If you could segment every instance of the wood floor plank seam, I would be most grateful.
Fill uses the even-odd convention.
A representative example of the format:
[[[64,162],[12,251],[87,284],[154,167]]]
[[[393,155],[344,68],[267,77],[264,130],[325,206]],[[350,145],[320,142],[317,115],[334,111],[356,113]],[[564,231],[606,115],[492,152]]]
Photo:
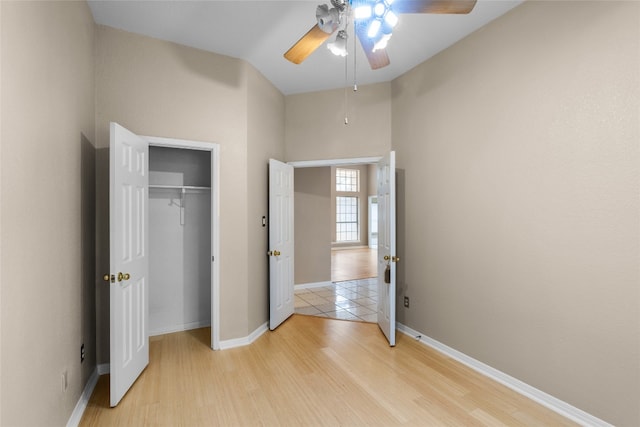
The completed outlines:
[[[205,328],[154,337],[150,343],[150,364],[116,408],[109,408],[109,375],[101,375],[79,425],[84,426],[428,426],[574,426],[571,421],[422,344],[403,334],[399,334],[396,346],[390,349],[376,324],[344,321],[310,316],[294,315],[277,329],[264,334],[249,346],[214,352],[209,347],[210,328]]]

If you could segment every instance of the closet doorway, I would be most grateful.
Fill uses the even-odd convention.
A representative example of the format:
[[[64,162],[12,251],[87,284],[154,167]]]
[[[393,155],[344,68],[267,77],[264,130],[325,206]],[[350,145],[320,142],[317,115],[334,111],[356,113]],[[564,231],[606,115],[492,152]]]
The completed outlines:
[[[115,407],[149,363],[149,335],[211,325],[211,340],[206,344],[215,349],[219,348],[219,272],[217,256],[219,252],[219,146],[214,144],[139,136],[116,123],[111,121],[109,156],[109,272],[102,277],[110,284],[110,405]],[[168,208],[177,208],[178,227],[185,227],[187,213],[197,221],[189,232],[179,228],[168,231],[171,212]],[[193,203],[195,210],[187,210],[187,192],[192,190],[209,194]],[[194,261],[185,266],[185,258]]]
[[[149,142],[149,323],[148,331],[150,336],[211,326],[211,340],[205,344],[214,349],[218,349],[218,267],[215,261],[219,239],[217,211],[218,197],[218,145],[200,142],[150,137],[145,137]]]

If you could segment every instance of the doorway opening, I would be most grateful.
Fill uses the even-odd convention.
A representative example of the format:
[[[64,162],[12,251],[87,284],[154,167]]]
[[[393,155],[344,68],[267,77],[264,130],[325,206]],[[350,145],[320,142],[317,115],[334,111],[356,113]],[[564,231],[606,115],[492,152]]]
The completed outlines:
[[[200,341],[214,350],[219,349],[219,267],[215,261],[219,248],[219,221],[217,216],[219,199],[219,146],[213,143],[146,136],[149,145],[149,272],[154,288],[149,290],[149,333],[151,337],[173,332],[207,328],[207,339]]]
[[[378,271],[377,248],[377,200],[376,167],[379,158],[367,158],[311,162],[289,162],[294,166],[295,204],[296,270],[295,285],[295,313],[355,321],[377,322],[377,279]]]
[[[337,282],[350,281],[374,278],[377,277],[377,247],[368,247],[331,249],[331,282]]]
[[[205,151],[149,146],[149,281],[151,285],[149,291],[149,335],[153,336],[180,331],[207,327],[211,325],[211,185],[211,152]]]
[[[211,325],[211,348],[219,348],[219,273],[214,258],[219,252],[218,198],[219,154],[218,145],[162,138],[141,137],[114,122],[110,122],[109,174],[109,272],[103,279],[110,282],[110,329],[110,405],[115,407],[149,363],[149,334],[191,329],[206,323]],[[176,298],[186,294],[185,279],[185,267],[181,261],[186,258],[198,259],[189,265],[187,271],[202,261],[205,265],[192,275],[199,283],[199,291],[210,296],[204,309],[198,305],[195,322],[184,321],[184,303],[192,307],[194,298]],[[200,239],[186,239],[186,231],[179,229],[152,243],[150,237],[159,237],[169,223],[184,227],[187,213],[190,221],[199,217],[204,231]],[[168,314],[160,312],[157,319],[150,315],[150,298],[161,287],[165,287]],[[209,193],[193,205],[199,205],[198,213],[184,209],[187,190]],[[175,158],[189,152],[184,148],[206,152],[184,158],[182,162],[174,162]],[[202,166],[197,179],[191,181],[192,161]],[[198,248],[187,250],[184,243],[188,241],[197,243]],[[150,279],[165,264],[170,267]],[[200,259],[199,250],[204,250],[207,259]],[[169,244],[160,245],[164,238]],[[164,245],[163,251],[154,252]],[[166,147],[157,150],[152,146]],[[195,234],[201,231],[199,226]]]

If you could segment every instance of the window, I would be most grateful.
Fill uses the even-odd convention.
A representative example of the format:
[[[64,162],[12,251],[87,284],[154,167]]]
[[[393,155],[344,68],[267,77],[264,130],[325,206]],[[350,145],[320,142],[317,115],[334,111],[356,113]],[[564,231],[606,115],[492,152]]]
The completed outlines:
[[[336,168],[336,192],[359,192],[359,170],[353,169],[348,169]]]
[[[336,168],[336,234],[336,242],[355,242],[359,241],[359,200],[358,196],[359,188],[359,170],[355,169],[350,169]]]
[[[358,241],[358,231],[359,227],[358,218],[358,197],[348,197],[338,196],[336,199],[336,242],[345,242]]]

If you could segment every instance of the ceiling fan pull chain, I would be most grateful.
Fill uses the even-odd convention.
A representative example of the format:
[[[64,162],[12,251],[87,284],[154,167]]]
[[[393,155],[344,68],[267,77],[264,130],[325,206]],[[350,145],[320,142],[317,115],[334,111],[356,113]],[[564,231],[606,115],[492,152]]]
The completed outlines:
[[[354,33],[353,42],[353,53],[354,51],[353,57],[354,61],[353,68],[354,77],[353,75],[354,82],[353,91],[356,92],[357,90],[357,80],[356,82],[357,77],[356,56],[357,56],[356,51],[356,23],[354,18],[353,23],[353,35]]]
[[[348,93],[347,89],[348,83],[348,55],[345,55],[344,60],[345,58],[345,65],[344,74],[345,78],[344,97],[345,115],[344,120],[344,124],[348,126]],[[346,19],[344,31],[346,32],[348,28],[349,24],[349,10],[346,14]],[[355,30],[352,36],[355,42]],[[356,53],[355,48],[353,53],[354,57]],[[345,49],[347,46],[345,43]],[[355,20],[354,23],[355,26]],[[355,43],[354,46],[355,47]]]
[[[348,83],[348,72],[347,68],[348,60],[346,55],[345,57],[345,78],[344,97],[344,101],[345,111],[344,124],[348,126],[348,93],[347,89]]]

